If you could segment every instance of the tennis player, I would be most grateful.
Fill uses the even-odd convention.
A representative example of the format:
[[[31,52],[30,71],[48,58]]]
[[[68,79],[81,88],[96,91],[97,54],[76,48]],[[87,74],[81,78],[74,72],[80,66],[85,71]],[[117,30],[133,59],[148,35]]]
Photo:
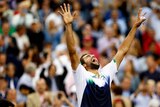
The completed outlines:
[[[117,70],[121,62],[128,51],[135,36],[136,31],[137,29],[146,19],[143,14],[141,17],[142,9],[139,10],[137,19],[128,35],[120,46],[117,53],[116,54],[110,63],[101,68],[99,62],[95,56],[90,54],[86,54],[82,55],[79,59],[79,57],[76,51],[75,42],[73,38],[72,25],[72,23],[76,17],[76,13],[75,11],[72,15],[70,11],[70,6],[69,4],[65,4],[60,6],[61,10],[59,13],[62,17],[65,24],[66,32],[66,36],[67,45],[71,61],[71,65],[74,72],[75,79],[76,85],[76,90],[78,101],[78,106],[81,107],[112,107],[111,97],[110,88],[111,83],[115,75],[118,71]]]

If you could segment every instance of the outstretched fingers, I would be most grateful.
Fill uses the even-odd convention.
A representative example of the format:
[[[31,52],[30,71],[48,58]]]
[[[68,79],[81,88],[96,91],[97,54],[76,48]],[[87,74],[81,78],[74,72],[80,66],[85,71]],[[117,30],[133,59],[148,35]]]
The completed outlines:
[[[147,13],[146,12],[141,16],[145,16]]]
[[[60,6],[62,13],[63,14],[65,12],[62,6],[63,5]]]
[[[63,15],[63,13],[59,11],[58,12],[62,17]]]
[[[67,8],[65,3],[63,4],[64,6],[64,11],[67,12]]]
[[[138,12],[138,18],[142,17],[141,16],[142,8],[140,8]]]
[[[70,5],[68,4],[67,5],[69,14],[70,12]]]

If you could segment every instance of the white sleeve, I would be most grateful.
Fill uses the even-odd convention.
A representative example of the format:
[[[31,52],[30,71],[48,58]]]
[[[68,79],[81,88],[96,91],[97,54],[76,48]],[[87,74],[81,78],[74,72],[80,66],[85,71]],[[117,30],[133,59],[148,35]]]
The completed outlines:
[[[106,65],[101,69],[101,73],[106,77],[108,77],[109,75],[110,79],[110,85],[112,81],[115,76],[116,73],[118,72],[117,67],[116,61],[113,59],[110,63]]]
[[[80,64],[79,64],[76,70],[75,72],[74,70],[74,76],[75,80],[76,90],[77,96],[79,100],[78,101],[79,104],[81,104],[82,99],[85,88],[87,83],[86,82],[87,76],[87,72],[85,68]]]
[[[79,64],[77,68],[74,72],[75,83],[79,84],[80,82],[81,84],[86,81],[86,74],[87,76],[86,72],[87,72],[84,67],[80,64]]]

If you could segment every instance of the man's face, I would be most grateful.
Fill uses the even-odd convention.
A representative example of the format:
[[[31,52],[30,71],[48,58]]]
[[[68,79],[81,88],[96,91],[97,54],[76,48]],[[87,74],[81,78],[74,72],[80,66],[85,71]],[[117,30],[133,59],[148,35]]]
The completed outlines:
[[[85,54],[87,55],[83,56],[83,58],[87,67],[91,69],[98,69],[100,65],[98,60],[95,56],[90,54]]]
[[[40,79],[39,81],[38,79],[36,86],[38,93],[42,93],[45,92],[46,88],[46,84],[44,79]]]
[[[147,62],[148,67],[150,68],[156,65],[156,63],[153,57],[154,56],[148,56],[146,60]]]
[[[56,73],[56,67],[53,65],[52,65],[49,70],[49,76],[54,77]]]
[[[158,82],[156,86],[156,91],[159,97],[160,95],[160,82]]]
[[[124,78],[121,85],[122,85],[122,89],[125,90],[130,90],[131,86],[131,79],[129,78]]]
[[[4,65],[6,62],[6,55],[4,54],[0,54],[0,65]]]
[[[7,22],[2,25],[2,29],[4,34],[8,34],[9,32],[10,26],[8,22]]]

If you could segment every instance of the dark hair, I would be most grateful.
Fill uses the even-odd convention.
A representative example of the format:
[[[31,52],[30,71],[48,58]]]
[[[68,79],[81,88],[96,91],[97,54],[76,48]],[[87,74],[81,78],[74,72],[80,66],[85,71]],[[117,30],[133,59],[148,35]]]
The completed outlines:
[[[7,81],[4,76],[0,75],[0,80],[2,80]]]
[[[2,20],[2,26],[6,23],[10,24],[9,23],[9,21],[5,18],[3,19]]]
[[[158,61],[157,60],[159,57],[160,56],[152,52],[147,52],[146,55],[146,57],[150,57],[149,56],[153,57],[154,61]]]
[[[14,104],[9,101],[4,99],[0,99],[0,103],[1,107],[15,107]]]
[[[50,70],[53,65],[55,68],[56,69],[55,63],[54,65],[53,63],[49,65],[48,70]]]
[[[119,86],[115,86],[113,90],[113,93],[116,95],[122,95],[122,88]]]
[[[2,51],[0,51],[0,55],[6,55],[6,53]]]
[[[83,54],[80,58],[80,62],[82,65],[86,63],[85,62],[83,58],[85,55],[87,55],[87,54]]]
[[[18,25],[16,29],[17,33],[18,32],[23,29],[25,29],[25,26],[23,25]]]
[[[108,54],[106,52],[102,52],[101,54],[100,52],[100,56],[107,58],[108,58]]]

